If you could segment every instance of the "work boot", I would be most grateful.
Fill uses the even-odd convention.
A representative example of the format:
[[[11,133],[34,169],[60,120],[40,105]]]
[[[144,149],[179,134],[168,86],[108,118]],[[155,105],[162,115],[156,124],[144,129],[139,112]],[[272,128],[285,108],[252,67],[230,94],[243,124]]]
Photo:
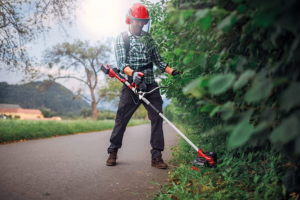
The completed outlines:
[[[165,169],[169,166],[166,164],[165,164],[161,156],[160,156],[158,157],[157,157],[153,159],[152,158],[151,166],[157,167],[157,168],[161,169]]]
[[[115,166],[116,164],[117,154],[117,150],[112,150],[110,153],[109,157],[106,163],[107,166]]]

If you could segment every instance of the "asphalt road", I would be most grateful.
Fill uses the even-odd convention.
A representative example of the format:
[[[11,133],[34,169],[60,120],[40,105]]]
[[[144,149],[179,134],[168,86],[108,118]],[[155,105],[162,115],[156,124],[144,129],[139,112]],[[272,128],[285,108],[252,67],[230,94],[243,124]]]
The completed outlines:
[[[0,200],[46,199],[65,200],[108,199],[112,200],[119,199],[148,199],[153,198],[154,194],[159,191],[160,187],[157,183],[162,184],[166,183],[168,170],[164,170],[151,167],[150,124],[127,128],[124,136],[122,148],[118,152],[117,165],[112,167],[106,166],[106,161],[108,157],[107,150],[111,131],[105,131],[44,139],[0,145]],[[164,122],[165,150],[162,157],[165,161],[169,159],[171,155],[170,147],[177,143],[179,137],[173,129]]]

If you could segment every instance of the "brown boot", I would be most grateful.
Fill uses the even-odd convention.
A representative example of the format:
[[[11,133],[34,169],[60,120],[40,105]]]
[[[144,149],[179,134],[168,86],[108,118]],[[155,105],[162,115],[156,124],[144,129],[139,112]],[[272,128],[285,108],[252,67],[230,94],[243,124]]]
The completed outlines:
[[[117,150],[112,150],[110,153],[109,157],[106,163],[107,166],[115,166],[116,164],[117,154]]]
[[[161,169],[165,169],[169,166],[166,164],[165,164],[162,158],[163,157],[157,157],[153,159],[152,160],[151,166],[157,167],[157,168]]]

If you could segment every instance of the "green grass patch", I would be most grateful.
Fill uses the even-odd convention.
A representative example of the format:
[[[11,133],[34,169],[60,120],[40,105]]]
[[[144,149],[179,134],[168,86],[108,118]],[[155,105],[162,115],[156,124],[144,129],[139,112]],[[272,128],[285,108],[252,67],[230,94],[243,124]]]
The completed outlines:
[[[48,138],[54,136],[59,136],[79,133],[83,133],[97,131],[108,130],[113,128],[115,121],[113,120],[104,120],[100,121],[86,120],[74,120],[52,121],[25,120],[0,120],[0,143],[4,143],[14,141],[35,139],[44,138]],[[132,119],[128,124],[128,126],[132,126],[144,124],[149,123],[149,121],[143,120],[138,120]]]
[[[181,128],[188,137],[197,147],[202,149],[207,152],[212,151],[217,153],[218,159],[218,163],[216,168],[209,168],[207,167],[201,168],[197,171],[192,170],[192,161],[197,157],[197,153],[187,142],[182,139],[177,146],[172,148],[174,151],[172,154],[171,163],[176,164],[175,168],[169,171],[169,184],[163,186],[161,192],[157,195],[155,199],[184,199],[188,200],[197,199],[242,199],[282,199],[286,194],[282,181],[284,169],[283,165],[288,162],[268,144],[261,148],[253,148],[248,144],[241,148],[229,150],[226,145],[227,135],[217,131],[204,134],[194,134],[194,130],[187,128]]]

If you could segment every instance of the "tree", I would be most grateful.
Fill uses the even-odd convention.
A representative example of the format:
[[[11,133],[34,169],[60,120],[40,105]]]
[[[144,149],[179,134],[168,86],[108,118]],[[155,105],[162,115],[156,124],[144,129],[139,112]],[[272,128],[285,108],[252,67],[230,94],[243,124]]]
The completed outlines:
[[[103,63],[107,63],[110,59],[111,51],[110,45],[112,40],[109,37],[106,41],[102,42],[98,41],[94,46],[90,46],[88,41],[82,42],[84,41],[77,40],[72,44],[68,43],[68,42],[56,45],[51,48],[44,51],[43,54],[43,63],[45,63],[47,68],[53,72],[42,73],[38,78],[42,77],[46,75],[49,79],[43,83],[47,86],[49,86],[59,79],[73,79],[77,80],[85,86],[88,86],[90,93],[90,99],[84,93],[84,87],[77,88],[75,97],[81,97],[86,100],[91,102],[93,120],[97,120],[97,105],[102,98],[101,96],[97,97],[97,91],[99,91],[99,73],[102,73],[100,69]]]
[[[45,109],[41,108],[43,109],[39,109],[42,113],[45,119],[46,118],[51,118],[51,112],[49,110]]]
[[[43,0],[33,0],[29,1],[19,0],[1,0],[0,3],[0,69],[15,70],[24,70],[28,72],[30,68],[32,60],[28,57],[26,44],[32,41],[42,34],[44,34],[48,32],[50,28],[47,24],[53,23],[57,24],[63,28],[63,22],[71,25],[74,20],[73,16],[74,16],[76,9],[76,0],[51,0],[47,1]]]
[[[113,101],[116,106],[117,106],[118,102],[119,102],[119,98],[121,94],[121,90],[123,85],[118,79],[114,78],[109,78],[105,77],[105,85],[98,90],[99,98],[104,101],[111,102],[109,101]]]

